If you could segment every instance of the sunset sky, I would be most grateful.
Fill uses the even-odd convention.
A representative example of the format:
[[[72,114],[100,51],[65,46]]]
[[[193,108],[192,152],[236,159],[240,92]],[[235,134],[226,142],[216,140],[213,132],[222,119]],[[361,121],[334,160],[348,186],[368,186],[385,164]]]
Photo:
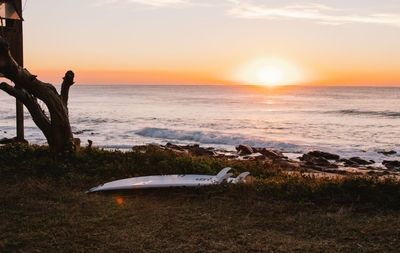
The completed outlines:
[[[262,84],[384,85],[400,85],[400,0],[323,0],[317,1],[253,0],[71,0],[67,1],[27,0],[24,11],[24,41],[25,67],[45,81],[58,83],[66,70],[75,70],[77,82],[83,84]]]

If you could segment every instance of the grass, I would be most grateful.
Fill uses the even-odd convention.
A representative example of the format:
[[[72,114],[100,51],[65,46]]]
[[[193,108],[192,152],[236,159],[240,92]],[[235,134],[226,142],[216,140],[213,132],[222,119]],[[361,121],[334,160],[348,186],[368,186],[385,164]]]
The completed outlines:
[[[237,162],[201,157],[195,157],[162,151],[155,147],[147,147],[145,153],[134,151],[128,153],[104,151],[95,149],[85,150],[79,153],[53,154],[44,147],[16,145],[0,147],[0,252],[86,252],[91,251],[108,252],[112,251],[125,252],[398,252],[400,245],[399,183],[393,180],[384,181],[373,178],[320,179],[298,176],[289,176],[277,168],[255,162]],[[100,183],[125,177],[154,174],[185,173],[199,173],[214,174],[224,166],[233,166],[235,173],[248,170],[256,177],[252,185],[223,185],[201,188],[162,189],[118,192],[86,195],[84,191]]]

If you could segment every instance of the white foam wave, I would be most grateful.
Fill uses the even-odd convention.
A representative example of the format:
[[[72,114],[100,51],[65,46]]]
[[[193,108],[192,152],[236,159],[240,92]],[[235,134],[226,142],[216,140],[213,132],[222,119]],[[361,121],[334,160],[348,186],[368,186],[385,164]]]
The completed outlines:
[[[234,146],[241,144],[249,145],[255,147],[265,147],[277,149],[282,149],[290,151],[300,150],[300,145],[274,141],[259,137],[239,135],[235,135],[218,132],[189,131],[185,130],[176,130],[164,128],[143,128],[135,133],[140,136],[147,137],[170,140],[184,141],[188,141],[195,142],[201,144],[225,145]]]

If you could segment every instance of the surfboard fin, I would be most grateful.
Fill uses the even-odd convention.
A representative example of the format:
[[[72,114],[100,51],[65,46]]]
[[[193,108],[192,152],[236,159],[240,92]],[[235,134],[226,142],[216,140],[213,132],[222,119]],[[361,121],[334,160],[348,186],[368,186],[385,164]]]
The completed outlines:
[[[244,182],[246,181],[246,177],[251,174],[249,173],[251,172],[244,172],[242,173],[236,177],[237,182]]]
[[[225,180],[227,180],[231,176],[234,174],[230,173],[228,173],[226,174],[221,177],[217,178],[217,183],[221,183]]]
[[[244,172],[242,173],[235,178],[227,178],[227,182],[232,183],[245,183],[246,181],[247,176],[251,173],[248,172]]]
[[[230,172],[231,168],[229,167],[227,167],[223,169],[215,176],[218,178],[220,178],[226,175],[229,170]]]

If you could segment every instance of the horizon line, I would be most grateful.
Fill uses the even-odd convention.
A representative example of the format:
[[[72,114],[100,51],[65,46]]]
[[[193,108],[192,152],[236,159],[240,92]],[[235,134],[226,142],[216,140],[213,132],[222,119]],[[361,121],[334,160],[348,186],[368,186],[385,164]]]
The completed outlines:
[[[232,83],[228,84],[208,83],[77,83],[74,85],[78,85],[91,86],[89,85],[108,86],[112,85],[119,86],[242,86],[259,87],[268,88],[291,87],[383,87],[381,88],[388,87],[400,87],[400,83],[398,84],[385,84],[381,85],[375,84],[298,84],[280,85],[268,86],[270,85],[252,84],[236,84]],[[54,85],[58,86],[61,84],[56,84]]]

